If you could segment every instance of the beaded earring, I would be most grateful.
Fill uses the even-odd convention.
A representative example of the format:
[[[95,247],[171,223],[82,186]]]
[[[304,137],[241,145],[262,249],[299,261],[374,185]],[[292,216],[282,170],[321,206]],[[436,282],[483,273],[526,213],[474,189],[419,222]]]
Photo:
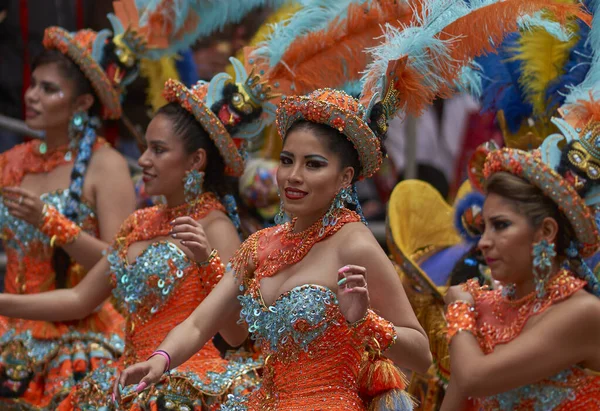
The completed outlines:
[[[183,180],[184,184],[184,195],[186,203],[190,203],[198,198],[203,191],[203,186],[205,173],[194,169],[187,172],[186,173]]]
[[[322,219],[322,227],[319,232],[319,237],[323,236],[327,227],[337,225],[338,219],[335,215],[339,209],[345,207],[345,203],[352,201],[352,192],[350,187],[344,187],[337,193],[332,202],[327,212]]]
[[[552,266],[552,258],[556,256],[555,245],[545,240],[539,242],[534,244],[532,253],[533,259],[533,271],[537,296],[539,298],[543,298],[546,293],[546,286]]]
[[[284,207],[284,203],[282,199],[280,199],[280,203],[279,210],[275,216],[274,219],[275,224],[280,225],[285,223],[287,219],[285,214]]]
[[[87,112],[82,110],[77,110],[73,115],[70,120],[68,128],[68,132],[69,138],[72,141],[78,138],[84,131],[89,121],[89,117]]]

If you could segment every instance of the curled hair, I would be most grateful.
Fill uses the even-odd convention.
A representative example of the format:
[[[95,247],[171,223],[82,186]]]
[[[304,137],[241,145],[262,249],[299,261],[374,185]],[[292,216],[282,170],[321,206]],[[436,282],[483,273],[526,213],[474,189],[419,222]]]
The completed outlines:
[[[513,204],[516,210],[527,218],[531,226],[535,229],[539,228],[545,218],[552,218],[558,222],[558,231],[556,239],[556,248],[557,254],[564,257],[571,241],[575,238],[575,233],[568,219],[559,209],[555,202],[545,195],[540,189],[521,178],[506,172],[497,172],[488,179],[485,189],[487,194],[496,194]]]
[[[168,103],[157,111],[156,115],[162,115],[167,117],[171,122],[174,134],[182,140],[186,153],[191,154],[200,149],[206,150],[206,164],[204,182],[204,191],[212,192],[221,197],[230,194],[236,193],[237,179],[225,175],[225,164],[223,158],[217,149],[214,143],[207,132],[195,118],[192,114],[176,103]]]

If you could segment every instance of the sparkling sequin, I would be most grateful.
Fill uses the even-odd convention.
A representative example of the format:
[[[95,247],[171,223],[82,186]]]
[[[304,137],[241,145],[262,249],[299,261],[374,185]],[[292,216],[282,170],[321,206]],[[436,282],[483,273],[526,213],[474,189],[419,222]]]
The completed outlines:
[[[519,336],[528,319],[543,312],[556,303],[565,300],[584,287],[586,283],[565,269],[548,281],[544,298],[537,298],[535,292],[519,300],[514,301],[502,296],[500,290],[489,291],[487,286],[481,287],[474,281],[467,282],[467,289],[474,297],[476,310],[478,314],[476,331],[474,333],[484,353],[491,353],[497,345],[509,343]],[[575,410],[583,410],[600,409],[600,376],[590,376],[578,367],[572,367],[535,384],[530,384],[501,394],[474,400],[482,410],[520,411]]]
[[[135,363],[146,360],[159,345],[174,326],[184,321],[209,293],[222,277],[224,269],[218,254],[206,265],[201,265],[188,258],[176,244],[165,241],[157,241],[147,246],[132,264],[127,262],[127,252],[131,244],[166,236],[173,227],[168,223],[179,216],[188,215],[197,220],[201,220],[214,210],[225,211],[213,193],[202,193],[195,202],[170,209],[160,206],[138,210],[125,221],[107,258],[110,264],[114,298],[127,314],[126,333],[124,354],[118,361],[97,370],[80,384],[61,405],[59,411],[111,409],[109,394],[118,371]],[[135,386],[126,387],[122,396],[121,409],[156,409],[157,404],[170,404],[176,409],[202,410],[222,400],[230,393],[246,393],[257,385],[256,370],[262,366],[262,359],[240,353],[227,360],[222,358],[211,341],[181,366],[174,370],[151,389],[138,395],[134,390]]]
[[[243,283],[242,289],[244,293],[239,298],[242,305],[241,318],[245,321],[266,358],[261,387],[246,397],[232,397],[222,406],[221,411],[269,410],[365,410],[366,406],[358,394],[357,378],[367,344],[373,343],[374,337],[383,350],[393,343],[395,336],[393,325],[370,312],[367,320],[355,328],[350,328],[339,308],[337,298],[333,291],[323,286],[310,284],[297,287],[282,295],[272,305],[266,306],[260,292],[260,279],[275,275],[282,269],[303,259],[315,243],[331,236],[347,223],[360,221],[358,214],[342,208],[336,216],[337,224],[328,226],[322,238],[316,234],[322,228],[320,219],[306,231],[293,234],[293,222],[259,231],[247,240],[232,259],[231,266]],[[247,271],[246,266],[251,261],[255,267],[252,277]]]

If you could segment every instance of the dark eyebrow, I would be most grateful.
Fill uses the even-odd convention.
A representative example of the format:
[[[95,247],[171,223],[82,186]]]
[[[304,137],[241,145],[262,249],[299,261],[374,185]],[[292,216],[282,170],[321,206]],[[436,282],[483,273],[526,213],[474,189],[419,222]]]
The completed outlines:
[[[159,145],[168,146],[167,142],[166,142],[162,140],[153,140],[148,143],[148,144],[152,144]]]
[[[286,151],[281,151],[280,155],[282,155],[290,157],[294,158],[293,157],[295,156],[291,153]]]
[[[316,160],[328,163],[328,160],[324,157],[320,155],[315,154],[311,154],[304,157],[305,159],[310,160]]]
[[[56,83],[43,80],[45,81],[40,81],[38,82],[44,86],[50,86],[55,88],[60,89],[60,85]]]
[[[489,217],[489,220],[492,221],[506,219],[508,219],[508,217],[502,214],[498,214],[500,215],[496,215]]]

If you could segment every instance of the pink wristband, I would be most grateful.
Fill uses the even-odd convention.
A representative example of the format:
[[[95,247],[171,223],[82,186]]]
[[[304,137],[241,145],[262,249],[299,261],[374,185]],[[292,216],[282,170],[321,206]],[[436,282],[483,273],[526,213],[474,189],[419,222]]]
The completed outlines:
[[[156,351],[152,353],[150,357],[147,359],[149,359],[157,355],[159,355],[166,359],[167,363],[163,372],[168,372],[170,368],[171,359],[169,354],[166,351],[162,350],[156,350]]]

